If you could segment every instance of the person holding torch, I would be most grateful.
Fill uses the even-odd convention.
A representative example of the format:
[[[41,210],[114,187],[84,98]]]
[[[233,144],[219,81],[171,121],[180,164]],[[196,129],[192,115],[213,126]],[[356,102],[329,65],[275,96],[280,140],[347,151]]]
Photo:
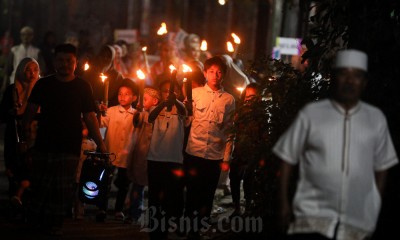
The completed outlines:
[[[229,163],[231,152],[231,144],[229,144],[229,136],[226,131],[233,123],[233,114],[235,110],[235,100],[233,96],[226,92],[222,87],[222,83],[227,70],[227,66],[220,56],[215,56],[205,61],[204,66],[204,73],[207,83],[204,87],[193,89],[193,118],[187,145],[186,150],[187,156],[184,163],[187,188],[186,209],[187,215],[192,221],[192,230],[190,234],[199,235],[201,230],[193,228],[194,226],[207,227],[200,225],[209,220],[214,197],[221,171],[227,171],[229,168]]]

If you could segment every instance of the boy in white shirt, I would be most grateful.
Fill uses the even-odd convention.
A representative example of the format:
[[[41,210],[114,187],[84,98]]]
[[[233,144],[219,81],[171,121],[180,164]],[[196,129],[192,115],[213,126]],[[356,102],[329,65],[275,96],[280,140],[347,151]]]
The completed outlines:
[[[106,116],[101,116],[101,127],[106,127],[107,129],[105,139],[105,143],[109,152],[115,154],[115,159],[111,164],[117,168],[117,175],[115,179],[114,184],[118,189],[115,207],[115,218],[118,220],[123,220],[124,218],[123,210],[125,199],[129,189],[130,181],[127,176],[127,158],[131,144],[132,135],[134,127],[132,123],[134,114],[137,110],[132,107],[132,103],[137,100],[137,88],[134,82],[129,79],[125,79],[119,88],[118,97],[119,105],[111,107],[107,109],[105,105],[101,106],[102,110],[106,108]],[[97,220],[101,221],[104,220],[105,214],[99,214]],[[107,205],[100,207],[105,212]]]

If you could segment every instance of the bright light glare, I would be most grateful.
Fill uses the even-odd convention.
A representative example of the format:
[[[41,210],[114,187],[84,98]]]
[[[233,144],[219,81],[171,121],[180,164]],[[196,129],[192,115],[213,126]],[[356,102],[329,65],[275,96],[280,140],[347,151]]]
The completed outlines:
[[[229,40],[227,43],[227,48],[228,52],[234,52],[234,49],[232,44]]]
[[[207,41],[206,40],[202,40],[200,49],[202,50],[200,51],[207,51]]]
[[[145,79],[145,75],[143,71],[139,69],[139,70],[136,71],[137,76],[139,79],[144,80]]]
[[[218,3],[221,5],[225,5],[226,3],[226,1],[224,0],[218,0]]]

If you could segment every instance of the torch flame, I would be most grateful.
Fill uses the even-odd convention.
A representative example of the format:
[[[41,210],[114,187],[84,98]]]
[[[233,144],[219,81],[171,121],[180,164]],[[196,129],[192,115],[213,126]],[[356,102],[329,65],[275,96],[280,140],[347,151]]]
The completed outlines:
[[[225,5],[226,4],[226,0],[218,0],[218,3],[221,5]]]
[[[232,33],[231,36],[233,37],[234,41],[236,44],[240,44],[241,42],[240,38],[234,33]]]
[[[200,51],[207,51],[207,41],[206,40],[202,40],[200,49],[202,50]]]
[[[143,46],[145,47],[142,47],[142,51],[145,52],[147,51],[147,46]]]
[[[157,34],[158,35],[162,35],[167,34],[168,30],[167,32],[167,27],[165,22],[162,22],[161,25],[162,26],[158,29]]]
[[[235,88],[240,92],[241,95],[242,93],[243,92],[245,88],[243,87],[239,87]]]
[[[144,80],[145,79],[145,75],[143,71],[140,69],[136,71],[137,76],[140,80]]]
[[[185,73],[188,72],[192,72],[192,70],[188,65],[184,64],[182,64],[182,69],[184,70],[181,70]]]
[[[169,68],[171,72],[171,74],[173,70],[177,70],[175,66],[171,64],[170,66],[169,64]]]
[[[86,62],[84,65],[84,71],[87,71],[90,67],[88,63]]]
[[[101,72],[100,77],[101,79],[104,84],[105,79],[109,78],[108,77],[102,73]]]
[[[227,43],[227,48],[228,52],[234,52],[234,49],[232,44],[229,40]]]

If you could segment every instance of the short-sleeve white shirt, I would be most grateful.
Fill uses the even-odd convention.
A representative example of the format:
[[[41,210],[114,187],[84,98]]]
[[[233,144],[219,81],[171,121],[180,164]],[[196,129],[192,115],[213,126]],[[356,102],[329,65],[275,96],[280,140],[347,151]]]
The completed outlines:
[[[133,114],[137,111],[131,107],[126,111],[122,106],[118,105],[108,108],[105,116],[101,118],[101,127],[106,127],[105,144],[110,153],[114,153],[116,157],[112,164],[117,167],[126,168],[127,166],[127,157],[130,150],[133,131]]]
[[[374,231],[380,208],[381,200],[375,181],[374,172],[385,170],[399,162],[388,130],[385,117],[379,109],[365,103],[360,102],[346,113],[344,109],[332,100],[324,100],[308,105],[300,111],[296,119],[289,129],[284,133],[273,148],[273,152],[283,160],[290,164],[299,164],[299,180],[293,204],[295,219],[294,223],[290,226],[289,233],[297,233],[318,232],[332,239],[338,222],[337,239],[362,239]]]

